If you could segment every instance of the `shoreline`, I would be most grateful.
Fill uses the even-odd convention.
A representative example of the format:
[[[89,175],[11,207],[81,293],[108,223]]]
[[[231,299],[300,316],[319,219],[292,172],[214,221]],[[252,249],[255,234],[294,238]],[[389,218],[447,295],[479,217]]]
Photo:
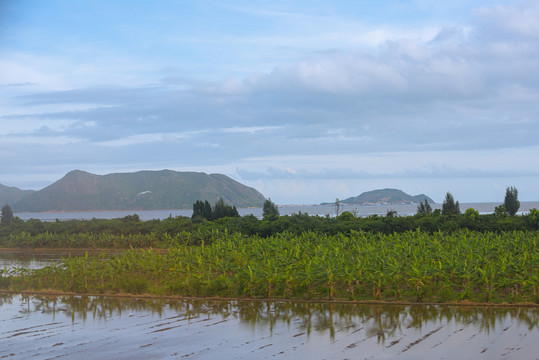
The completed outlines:
[[[201,297],[174,295],[131,294],[127,293],[80,293],[49,289],[47,290],[28,290],[22,291],[0,290],[0,295],[4,295],[49,296],[53,297],[68,296],[91,297],[106,297],[122,299],[144,299],[149,300],[153,299],[172,300],[182,300],[191,301],[195,300],[204,301],[242,301],[247,302],[251,301],[264,302],[312,303],[342,304],[359,305],[412,306],[432,306],[430,305],[443,306],[472,307],[492,307],[515,308],[523,307],[528,308],[539,308],[539,304],[527,302],[521,303],[496,303],[464,301],[448,302],[425,302],[403,301],[365,300],[325,299],[297,299],[275,298],[224,297]]]
[[[24,253],[28,254],[37,253],[51,252],[66,253],[79,253],[90,252],[94,253],[105,252],[109,253],[112,252],[119,252],[131,250],[151,250],[157,253],[163,253],[168,252],[168,248],[139,247],[133,248],[125,248],[121,247],[113,248],[66,248],[36,247],[32,248],[20,247],[0,247],[0,252],[13,253]]]
[[[71,213],[100,213],[123,212],[153,212],[176,211],[192,211],[192,208],[177,208],[173,209],[114,209],[92,210],[59,210],[37,211],[26,211],[14,212],[14,214],[52,214],[56,213],[60,214]],[[341,203],[341,207],[354,207],[352,206],[361,207],[367,207],[376,208],[386,206],[417,206],[419,203],[363,203],[355,204]],[[329,203],[297,204],[276,204],[278,208],[309,207],[330,207],[335,206],[333,202]],[[459,203],[462,206],[482,204],[493,206],[501,204],[503,201],[471,201]],[[539,200],[520,200],[520,206],[524,205],[539,202]],[[238,207],[237,210],[244,209],[246,210],[251,209],[262,209],[262,207]],[[433,205],[440,206],[443,204],[434,202]]]

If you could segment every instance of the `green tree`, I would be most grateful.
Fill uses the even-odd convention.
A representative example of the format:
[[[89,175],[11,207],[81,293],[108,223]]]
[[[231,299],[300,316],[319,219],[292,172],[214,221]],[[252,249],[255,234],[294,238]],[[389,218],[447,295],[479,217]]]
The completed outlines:
[[[339,215],[337,219],[340,221],[352,221],[356,219],[356,217],[353,213],[348,211],[344,211]]]
[[[472,222],[476,220],[479,216],[479,212],[476,210],[472,208],[467,208],[464,214],[465,218]]]
[[[458,201],[455,202],[453,195],[449,192],[447,192],[445,199],[442,205],[442,214],[448,216],[457,215],[461,213],[460,210],[460,206]]]
[[[527,217],[529,222],[532,226],[533,228],[538,229],[539,227],[539,210],[535,209],[537,208],[532,208],[530,211],[530,212]]]
[[[263,218],[267,220],[272,220],[276,219],[279,215],[279,211],[276,205],[272,202],[270,198],[264,202],[263,209]]]
[[[11,208],[9,204],[7,204],[2,207],[2,214],[1,223],[4,224],[10,224],[13,219],[13,213]]]
[[[507,213],[506,209],[505,204],[500,204],[500,205],[495,207],[494,212],[495,216],[498,217],[503,217],[507,216]]]
[[[216,203],[214,206],[212,219],[215,220],[226,217],[237,217],[240,215],[239,214],[236,207],[235,206],[227,205],[221,197]]]
[[[211,206],[207,199],[203,202],[204,201],[198,200],[193,204],[193,210],[192,219],[198,218],[202,218],[208,220],[212,220],[213,218],[213,211]]]
[[[426,199],[425,198],[424,202],[420,202],[420,203],[417,208],[417,215],[422,216],[426,216],[431,214],[432,212],[432,208]]]
[[[511,186],[506,189],[506,193],[504,203],[507,212],[510,216],[514,216],[517,212],[520,206],[520,203],[518,199],[518,190],[514,187]]]

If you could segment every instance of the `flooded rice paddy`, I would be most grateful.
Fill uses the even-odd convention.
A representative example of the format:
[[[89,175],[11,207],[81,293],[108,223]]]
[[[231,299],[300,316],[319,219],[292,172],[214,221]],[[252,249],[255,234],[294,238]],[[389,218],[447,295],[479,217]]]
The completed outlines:
[[[416,305],[410,306],[288,302],[142,299],[95,297],[54,297],[11,295],[1,295],[0,300],[0,359],[53,359],[60,358],[111,359],[372,359],[539,359],[539,309],[522,307],[499,307]]]

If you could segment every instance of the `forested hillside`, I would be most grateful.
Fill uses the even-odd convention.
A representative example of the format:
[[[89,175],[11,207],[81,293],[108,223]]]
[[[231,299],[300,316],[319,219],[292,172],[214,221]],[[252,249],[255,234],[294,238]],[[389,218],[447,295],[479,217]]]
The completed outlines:
[[[155,171],[141,171],[133,173],[119,173],[103,175],[97,175],[82,171],[74,170],[65,175],[62,179],[39,191],[34,192],[12,205],[13,209],[18,212],[72,211],[129,210],[186,209],[191,208],[193,203],[197,200],[206,200],[214,202],[221,197],[226,203],[233,204],[238,207],[261,207],[265,199],[263,195],[253,188],[244,185],[224,175],[218,174],[208,174],[196,172],[178,172],[169,170]]]

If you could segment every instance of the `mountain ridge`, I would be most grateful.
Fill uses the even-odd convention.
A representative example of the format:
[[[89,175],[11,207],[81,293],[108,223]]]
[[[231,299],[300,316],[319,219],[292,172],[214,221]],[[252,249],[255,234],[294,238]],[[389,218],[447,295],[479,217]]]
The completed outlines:
[[[19,188],[15,187],[5,186],[7,185],[0,184],[0,207],[9,204],[13,204],[36,191],[34,190],[23,190]]]
[[[196,200],[207,200],[212,203],[221,198],[227,203],[240,207],[261,207],[265,200],[264,196],[255,189],[242,184],[222,174],[208,174],[201,172],[179,172],[165,169],[156,171],[145,170],[129,173],[114,173],[103,175],[97,175],[79,170],[72,170],[63,177],[52,184],[38,191],[34,191],[13,204],[12,208],[18,212],[71,211],[147,210],[189,209]]]

